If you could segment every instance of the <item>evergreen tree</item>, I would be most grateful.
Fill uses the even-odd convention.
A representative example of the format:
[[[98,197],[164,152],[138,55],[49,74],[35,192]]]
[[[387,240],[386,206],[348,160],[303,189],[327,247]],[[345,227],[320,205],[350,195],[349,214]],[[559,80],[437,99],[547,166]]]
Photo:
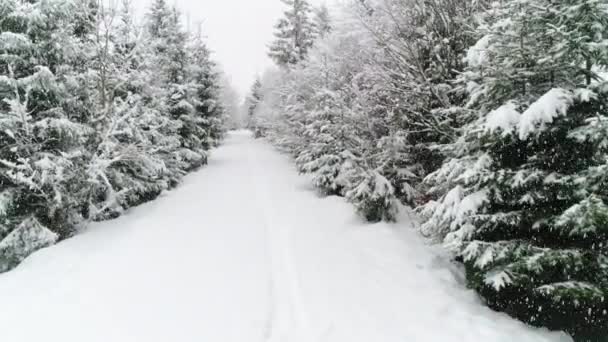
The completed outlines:
[[[326,37],[330,33],[332,29],[331,22],[331,18],[329,10],[325,4],[322,5],[313,9],[314,14],[313,18],[315,38],[318,39]]]
[[[82,124],[69,111],[71,101],[75,100],[67,91],[65,70],[70,70],[69,61],[62,51],[73,49],[78,52],[78,42],[72,39],[76,27],[70,16],[74,9],[73,3],[61,1],[32,2],[5,1],[0,12],[0,39],[0,95],[4,101],[0,108],[0,201],[0,271],[6,271],[35,250],[53,243],[59,236],[66,237],[73,233],[77,222],[82,213],[81,190],[84,183],[83,159],[87,155],[82,146],[92,132],[90,128]]]
[[[491,307],[508,313],[531,324],[565,330],[581,341],[598,341],[608,332],[605,324],[608,307],[604,299],[608,293],[608,264],[606,222],[608,211],[603,172],[606,168],[605,111],[608,99],[605,84],[595,72],[606,67],[608,60],[604,49],[599,48],[607,34],[608,20],[605,3],[594,1],[533,1],[519,0],[506,2],[492,13],[493,20],[486,34],[473,49],[483,52],[483,58],[470,58],[470,67],[464,77],[469,81],[470,106],[482,115],[468,126],[466,135],[451,148],[456,155],[428,179],[432,185],[452,184],[453,188],[440,202],[429,204],[430,214],[425,229],[438,229],[447,235],[446,242],[455,249],[465,263],[469,284],[483,296]]]
[[[165,0],[154,0],[147,13],[146,22],[147,30],[149,34],[152,38],[160,38],[165,36],[169,25],[169,21],[172,20],[171,12]]]
[[[187,34],[181,28],[177,11],[168,9],[163,0],[156,1],[149,12],[144,33],[134,23],[129,1],[124,0],[119,11],[105,3],[91,0],[59,0],[37,1],[5,0],[0,5],[0,130],[0,273],[9,270],[30,254],[74,233],[87,221],[114,218],[130,207],[153,199],[164,190],[176,185],[185,173],[204,162],[207,148],[217,144],[223,131],[223,111],[214,101],[218,85],[209,56],[202,42],[187,47]]]
[[[198,137],[201,139],[201,148],[207,150],[214,146],[218,145],[224,134],[224,110],[220,98],[220,92],[218,76],[215,70],[215,65],[210,58],[210,53],[202,38],[200,31],[194,38],[189,49],[191,52],[190,60],[191,69],[189,72],[191,79],[193,90],[194,115],[199,131]]]
[[[263,117],[270,117],[274,111],[281,120],[277,123],[267,123],[270,139],[293,154],[300,172],[311,174],[314,184],[322,193],[343,196],[356,207],[357,211],[369,221],[394,220],[397,212],[398,201],[396,197],[398,190],[384,174],[391,164],[384,158],[389,156],[382,151],[387,147],[383,138],[387,109],[383,104],[382,88],[378,86],[383,83],[373,64],[377,62],[376,47],[366,35],[352,35],[348,29],[341,27],[334,35],[330,35],[311,50],[307,60],[283,72],[282,84],[269,93],[265,93],[261,106],[264,110]],[[405,184],[399,183],[399,190]]]
[[[220,87],[220,101],[225,111],[226,119],[226,128],[233,129],[239,129],[244,127],[244,123],[241,110],[240,101],[240,97],[237,91],[228,76],[220,71],[217,71]]]
[[[188,87],[186,77],[187,54],[186,49],[186,34],[181,30],[178,12],[170,9],[164,0],[156,0],[149,9],[147,16],[146,30],[147,36],[147,49],[145,59],[146,69],[155,73],[148,72],[146,76],[147,87],[145,100],[150,111],[154,112],[156,120],[155,125],[157,133],[151,141],[158,146],[157,153],[166,166],[165,176],[170,188],[176,186],[193,164],[200,163],[204,157],[184,147],[184,142],[180,134],[182,123],[179,116],[187,114],[193,109],[188,100]]]
[[[118,11],[114,8],[100,7],[97,31],[97,66],[91,69],[97,72],[97,88],[100,94],[97,104],[97,118],[94,124],[98,136],[92,147],[92,157],[87,168],[88,182],[91,186],[89,190],[89,218],[96,220],[112,218],[118,216],[127,208],[155,198],[168,185],[161,179],[166,166],[155,154],[155,149],[150,141],[150,117],[145,114],[146,110],[142,99],[143,87],[141,83],[143,78],[141,42],[138,41],[137,30],[133,22],[130,2],[125,0]]]
[[[309,3],[305,0],[281,0],[288,8],[284,15],[275,26],[275,40],[270,46],[269,56],[280,66],[284,67],[288,67],[297,63],[303,60],[312,46],[315,38],[314,32],[315,32],[314,24],[312,20],[312,9]]]
[[[260,129],[259,121],[257,117],[257,110],[261,101],[263,100],[262,88],[262,84],[259,77],[255,79],[254,83],[251,88],[250,94],[246,100],[246,106],[248,119],[247,120],[247,128],[253,129],[255,137],[260,137],[264,134]]]

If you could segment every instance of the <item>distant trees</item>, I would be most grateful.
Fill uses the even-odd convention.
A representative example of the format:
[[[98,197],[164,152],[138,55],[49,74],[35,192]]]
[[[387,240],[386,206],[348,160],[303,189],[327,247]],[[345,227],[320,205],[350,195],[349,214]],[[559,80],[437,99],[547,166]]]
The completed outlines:
[[[282,70],[289,70],[306,59],[315,42],[324,38],[331,32],[332,27],[329,9],[324,5],[314,8],[305,0],[279,0],[288,8],[275,26],[275,38],[269,47],[268,55]],[[247,127],[254,129],[256,136],[260,137],[266,134],[262,124],[263,118],[259,118],[259,105],[263,99],[261,79],[257,78],[252,86],[245,103],[248,119]]]
[[[269,55],[275,62],[278,66],[287,67],[294,65],[304,60],[316,40],[323,37],[331,31],[331,21],[328,8],[324,5],[314,9],[307,0],[279,0],[288,7],[283,16],[275,26],[275,39],[269,47]]]
[[[312,18],[312,6],[305,0],[279,0],[288,7],[283,16],[275,26],[275,39],[271,45],[269,55],[278,65],[283,66],[293,65],[303,60],[312,46],[315,38],[315,30]]]
[[[249,96],[246,98],[245,103],[247,118],[247,128],[252,129],[257,137],[261,136],[262,132],[260,130],[259,124],[256,116],[259,104],[263,99],[262,89],[262,85],[261,81],[259,77],[257,77],[254,82],[251,88]]]
[[[347,5],[325,35],[316,35],[305,54],[288,62],[276,60],[280,68],[272,82],[263,84],[264,94],[255,118],[269,139],[293,156],[299,171],[312,175],[313,182],[323,193],[344,196],[368,221],[394,220],[402,204],[415,207],[422,221],[421,232],[442,243],[465,265],[468,284],[480,294],[492,308],[506,312],[530,324],[565,330],[581,341],[599,341],[607,332],[608,256],[606,172],[606,47],[608,2],[602,1],[476,1],[430,0],[406,2],[395,0],[358,0]]]
[[[228,76],[220,70],[217,71],[220,89],[220,97],[221,105],[225,111],[225,115],[226,125],[228,129],[237,129],[245,127],[241,104],[241,100],[239,94]]]
[[[313,9],[313,21],[314,33],[315,39],[321,39],[331,32],[332,28],[331,19],[330,13],[328,8],[324,3],[318,7]]]
[[[155,198],[162,191],[178,184],[185,173],[205,163],[207,150],[221,139],[223,132],[223,109],[218,103],[218,87],[211,60],[203,41],[182,29],[178,10],[169,8],[163,0],[154,0],[143,28],[134,24],[134,14],[127,0],[113,8],[103,1],[81,0],[17,1],[5,0],[0,7],[0,115],[0,272],[12,268],[33,251],[75,234],[87,221],[114,218],[130,207]]]

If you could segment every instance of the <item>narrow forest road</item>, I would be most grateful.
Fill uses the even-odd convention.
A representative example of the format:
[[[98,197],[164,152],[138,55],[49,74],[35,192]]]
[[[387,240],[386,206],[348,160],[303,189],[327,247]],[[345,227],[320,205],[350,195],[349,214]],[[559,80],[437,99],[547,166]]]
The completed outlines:
[[[0,276],[0,340],[8,342],[335,342],[493,341],[568,341],[560,335],[533,329],[484,307],[470,291],[465,290],[448,263],[422,241],[408,225],[365,224],[355,216],[351,207],[340,198],[321,198],[312,190],[306,177],[298,176],[289,161],[263,142],[253,140],[247,132],[230,133],[224,146],[214,151],[209,166],[187,178],[180,188],[113,221],[93,225],[86,233],[35,254],[14,271]]]

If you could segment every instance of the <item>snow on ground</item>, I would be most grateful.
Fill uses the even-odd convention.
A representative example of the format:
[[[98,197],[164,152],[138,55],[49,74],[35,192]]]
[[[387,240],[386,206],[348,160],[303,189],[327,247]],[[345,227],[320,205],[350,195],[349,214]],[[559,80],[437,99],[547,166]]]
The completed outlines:
[[[83,234],[35,254],[14,271],[0,276],[0,339],[10,342],[168,342],[359,342],[448,341],[568,341],[563,335],[533,329],[484,307],[471,291],[465,290],[455,269],[432,248],[427,246],[408,225],[365,224],[353,214],[352,207],[339,198],[320,198],[310,187],[307,179],[296,174],[289,161],[263,142],[253,140],[247,132],[236,132],[214,153],[209,166],[190,176],[180,188],[113,221],[93,225]]]

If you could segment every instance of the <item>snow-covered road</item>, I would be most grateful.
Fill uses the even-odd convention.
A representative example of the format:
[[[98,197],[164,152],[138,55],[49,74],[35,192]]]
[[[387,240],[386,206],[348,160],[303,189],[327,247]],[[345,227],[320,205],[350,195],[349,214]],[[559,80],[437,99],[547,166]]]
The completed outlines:
[[[495,341],[568,341],[560,335],[535,330],[484,307],[470,291],[464,289],[453,267],[422,241],[408,225],[365,224],[355,216],[351,207],[340,198],[319,198],[306,178],[297,175],[288,160],[263,142],[253,140],[247,132],[231,133],[224,145],[213,153],[209,166],[187,178],[180,188],[113,221],[92,225],[86,233],[35,254],[14,271],[0,276],[0,341],[12,342],[312,342]]]

